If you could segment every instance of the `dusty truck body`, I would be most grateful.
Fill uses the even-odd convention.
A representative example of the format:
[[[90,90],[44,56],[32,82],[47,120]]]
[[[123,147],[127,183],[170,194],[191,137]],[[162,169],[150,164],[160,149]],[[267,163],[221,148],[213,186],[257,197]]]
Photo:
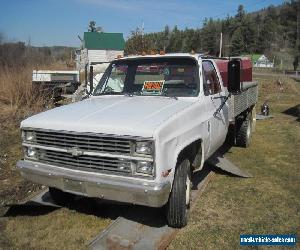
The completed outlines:
[[[59,70],[33,70],[32,77],[32,83],[33,87],[38,89],[46,94],[50,94],[54,98],[58,98],[62,96],[62,94],[71,94],[75,92],[80,84],[80,76],[79,71],[75,71],[67,70],[63,71]]]
[[[224,143],[230,125],[234,128],[234,137],[237,144],[245,147],[249,144],[252,125],[252,112],[257,100],[257,84],[250,82],[253,74],[248,74],[247,80],[242,83],[245,60],[236,59],[232,61],[215,59],[195,54],[169,54],[165,55],[136,56],[117,59],[110,64],[93,93],[85,100],[50,110],[28,118],[21,123],[22,134],[25,157],[16,164],[23,177],[34,182],[49,186],[50,193],[57,202],[68,199],[75,194],[155,207],[166,206],[166,217],[170,226],[179,227],[186,225],[190,200],[191,176],[194,171],[201,170],[205,161]],[[227,68],[227,87],[223,84],[222,75],[226,78],[224,64]],[[219,72],[218,65],[223,64],[223,71]]]

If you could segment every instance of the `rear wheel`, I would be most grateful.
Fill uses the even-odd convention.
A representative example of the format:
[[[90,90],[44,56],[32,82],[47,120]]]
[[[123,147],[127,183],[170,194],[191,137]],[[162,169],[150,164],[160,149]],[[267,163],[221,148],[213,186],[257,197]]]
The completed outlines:
[[[239,122],[239,128],[236,135],[236,145],[241,147],[245,147],[245,148],[249,146],[251,141],[251,136],[253,128],[252,127],[252,117],[250,112],[245,119]]]
[[[172,190],[170,194],[169,200],[166,206],[166,215],[167,221],[169,226],[173,227],[178,228],[184,227],[187,223],[189,214],[190,203],[191,199],[191,190],[192,186],[191,177],[191,171],[190,164],[189,160],[185,159],[177,166],[174,178]]]
[[[70,193],[65,192],[61,190],[51,187],[49,187],[49,192],[51,196],[51,197],[56,204],[61,205],[68,205],[74,199],[75,195]]]

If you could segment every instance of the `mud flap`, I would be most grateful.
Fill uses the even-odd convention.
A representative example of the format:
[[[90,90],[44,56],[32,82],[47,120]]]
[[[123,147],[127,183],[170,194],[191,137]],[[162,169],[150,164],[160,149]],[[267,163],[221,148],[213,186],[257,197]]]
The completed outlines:
[[[216,154],[217,155],[214,155],[210,158],[208,159],[208,163],[213,166],[221,169],[227,172],[240,177],[249,178],[253,177],[254,176],[244,170],[242,170],[227,159],[224,156]]]

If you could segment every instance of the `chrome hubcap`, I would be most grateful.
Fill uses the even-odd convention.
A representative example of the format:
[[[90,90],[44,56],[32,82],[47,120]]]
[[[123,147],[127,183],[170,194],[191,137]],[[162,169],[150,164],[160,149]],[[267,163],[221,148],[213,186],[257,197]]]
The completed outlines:
[[[190,196],[191,182],[189,177],[187,175],[186,184],[186,205],[188,205],[190,201]]]
[[[247,129],[247,138],[250,138],[251,128],[250,124],[248,124]]]

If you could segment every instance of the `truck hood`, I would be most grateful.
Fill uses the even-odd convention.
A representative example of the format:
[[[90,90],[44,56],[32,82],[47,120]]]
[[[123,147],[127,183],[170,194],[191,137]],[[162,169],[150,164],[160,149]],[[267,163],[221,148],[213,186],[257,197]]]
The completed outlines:
[[[161,124],[172,116],[190,106],[194,102],[183,100],[177,100],[165,97],[141,96],[127,97],[129,96],[103,96],[101,97],[95,97],[79,102],[52,109],[28,118],[21,123],[21,127],[25,127],[55,130],[61,130],[79,132],[89,132],[120,135],[129,135],[147,137],[152,137],[156,128]]]

